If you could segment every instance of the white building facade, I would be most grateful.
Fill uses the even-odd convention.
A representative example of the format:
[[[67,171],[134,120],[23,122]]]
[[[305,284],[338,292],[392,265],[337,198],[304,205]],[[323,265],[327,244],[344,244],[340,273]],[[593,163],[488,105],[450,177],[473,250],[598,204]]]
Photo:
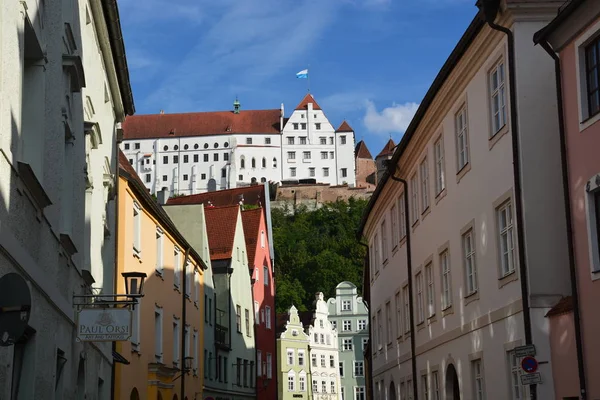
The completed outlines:
[[[27,0],[2,2],[0,6],[0,129],[0,146],[3,155],[0,159],[0,192],[2,196],[0,246],[0,278],[10,273],[17,273],[27,282],[32,298],[31,313],[25,334],[12,345],[0,348],[0,398],[76,398],[111,399],[111,374],[113,359],[110,343],[76,342],[76,310],[73,305],[73,294],[114,293],[115,243],[116,225],[115,204],[117,132],[121,123],[134,109],[116,3],[105,0],[49,2]]]
[[[533,34],[551,20],[561,2],[534,2],[522,0],[505,0],[494,22],[510,29],[514,33],[516,93],[511,93],[510,52],[506,34],[492,29],[477,15],[434,82],[396,150],[390,166],[371,199],[361,230],[369,246],[369,271],[364,285],[370,285],[371,351],[374,399],[383,399],[433,399],[526,399],[531,390],[537,390],[537,398],[555,399],[546,313],[561,297],[570,294],[564,205],[562,197],[558,125],[553,61],[532,40]],[[514,349],[533,342],[542,380],[535,388],[521,384],[520,360]],[[521,167],[517,182],[513,168],[513,145],[519,145],[517,164]],[[388,175],[392,173],[407,182],[408,188]],[[511,95],[515,95],[516,110],[511,110]],[[408,207],[404,202],[404,190],[408,191]],[[407,256],[408,242],[411,247],[410,265]],[[523,203],[522,218],[516,210]]]
[[[336,131],[312,96],[308,94],[293,112],[289,119],[285,117],[284,108],[268,110],[240,110],[240,104],[236,100],[233,111],[174,114],[140,115],[128,118],[124,126],[124,140],[120,147],[153,195],[165,187],[172,193],[185,195],[245,186],[257,182],[274,182],[312,180],[333,185],[355,185],[354,132],[345,121]]]
[[[338,336],[337,331],[328,319],[329,313],[328,306],[321,291],[316,294],[315,308],[312,323],[307,330],[309,338],[310,365],[312,392],[314,400],[324,400],[341,399],[340,387]]]

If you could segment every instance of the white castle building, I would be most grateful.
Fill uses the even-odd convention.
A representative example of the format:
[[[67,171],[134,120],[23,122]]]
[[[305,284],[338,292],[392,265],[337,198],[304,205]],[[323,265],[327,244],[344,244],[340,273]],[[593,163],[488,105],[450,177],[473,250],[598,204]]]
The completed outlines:
[[[285,118],[284,108],[267,110],[240,110],[240,104],[236,98],[233,111],[201,112],[194,113],[139,115],[128,117],[123,125],[124,137],[121,148],[152,194],[166,188],[173,194],[193,194],[248,185],[257,182],[279,182],[286,181],[327,183],[333,185],[355,185],[354,131],[345,120],[336,130],[331,124],[311,94],[307,94],[289,117]]]

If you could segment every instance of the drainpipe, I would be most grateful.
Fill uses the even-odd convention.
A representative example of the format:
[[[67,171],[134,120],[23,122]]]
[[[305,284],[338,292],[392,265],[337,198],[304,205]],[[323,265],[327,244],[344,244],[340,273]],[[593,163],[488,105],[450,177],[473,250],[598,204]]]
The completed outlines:
[[[182,293],[182,315],[181,319],[182,323],[181,338],[181,354],[180,358],[181,366],[181,381],[180,398],[185,400],[185,378],[187,373],[185,364],[186,350],[186,313],[187,306],[186,302],[187,294],[187,265],[189,258],[190,249],[189,246],[186,250],[185,255],[183,266]]]
[[[118,275],[119,237],[119,186],[120,180],[119,149],[119,145],[122,141],[122,134],[120,128],[120,123],[115,123],[114,127],[116,135],[116,139],[114,145],[114,151],[113,162],[115,166],[115,194],[114,198],[115,204],[115,232],[114,236],[115,240],[114,262],[113,285],[113,293],[118,293]],[[116,366],[113,354],[117,351],[117,344],[113,341],[111,346],[113,361],[112,359],[111,378],[111,394],[110,399],[113,400],[115,399]]]
[[[533,344],[530,309],[528,281],[528,273],[525,254],[523,210],[523,203],[521,181],[520,148],[518,126],[518,117],[516,99],[515,46],[513,33],[510,29],[494,23],[500,7],[501,0],[478,0],[477,5],[482,13],[485,20],[491,29],[504,33],[507,37],[508,51],[508,63],[510,99],[510,113],[513,165],[513,174],[515,198],[515,208],[517,224],[517,239],[520,274],[521,291],[523,310],[525,337],[526,344]],[[533,400],[537,399],[537,385],[530,385],[530,396]]]
[[[392,180],[402,183],[404,188],[403,193],[403,197],[405,212],[406,240],[407,250],[406,248],[407,268],[408,278],[409,300],[409,306],[410,310],[409,314],[411,329],[411,335],[410,339],[411,349],[411,363],[413,379],[412,380],[413,386],[414,400],[418,400],[418,380],[416,360],[416,332],[414,320],[414,307],[413,294],[412,271],[411,239],[410,230],[409,202],[408,195],[408,185],[407,181],[394,175],[397,166],[395,166],[393,172],[389,174]]]
[[[564,119],[562,84],[561,83],[561,67],[559,58],[546,39],[544,39],[538,43],[553,59],[555,63],[555,72],[559,126],[560,149],[562,172],[563,194],[566,211],[565,215],[567,228],[568,252],[571,283],[571,288],[573,303],[573,309],[575,336],[578,366],[578,370],[581,400],[587,400],[586,378],[581,329],[576,265],[575,261],[572,224],[570,189],[569,187],[565,124]]]
[[[372,377],[373,379],[372,353],[368,354],[368,356],[370,359],[368,366],[369,379],[367,381],[368,387],[367,400],[373,400],[373,390]],[[369,295],[366,299],[367,303],[368,322],[369,332],[369,338],[372,338],[371,308],[370,287],[369,289]],[[364,261],[365,268],[369,269],[368,273],[370,277],[370,268],[369,263],[370,255],[369,246],[361,241],[358,241],[358,244],[366,248],[366,253]],[[373,347],[372,346],[372,343],[369,343],[369,348]],[[367,355],[363,354],[363,358],[367,358]],[[365,291],[364,286],[363,288],[363,294]],[[369,349],[370,353],[372,351]]]

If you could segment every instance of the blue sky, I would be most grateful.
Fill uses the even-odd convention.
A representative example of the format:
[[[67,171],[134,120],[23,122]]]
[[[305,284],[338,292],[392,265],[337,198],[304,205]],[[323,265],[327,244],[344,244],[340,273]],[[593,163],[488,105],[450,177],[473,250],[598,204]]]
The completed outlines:
[[[307,81],[295,77],[296,72],[309,67],[311,92],[335,127],[345,118],[355,130],[357,140],[364,139],[374,157],[391,136],[397,143],[433,79],[476,13],[475,0],[154,0],[119,0],[120,11],[137,114],[203,111],[230,110],[237,94],[243,109],[277,109],[283,101],[287,117],[307,92]]]

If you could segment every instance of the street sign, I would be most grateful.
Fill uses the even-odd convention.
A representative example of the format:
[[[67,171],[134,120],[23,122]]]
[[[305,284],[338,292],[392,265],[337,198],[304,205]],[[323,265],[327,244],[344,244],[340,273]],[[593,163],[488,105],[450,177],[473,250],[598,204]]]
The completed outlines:
[[[528,373],[534,373],[537,371],[538,367],[538,363],[536,359],[532,357],[528,356],[523,358],[521,362],[521,366],[524,371]]]
[[[521,375],[521,381],[522,385],[530,385],[542,383],[541,374],[539,373],[530,373],[532,374],[527,374]]]
[[[524,357],[530,356],[532,357],[536,355],[536,352],[535,345],[531,344],[531,345],[520,346],[515,348],[514,350],[515,352],[515,356],[519,358]]]
[[[131,336],[132,314],[130,308],[112,308],[108,309],[96,308],[83,308],[78,311],[77,316],[77,341],[125,341],[129,340]]]

